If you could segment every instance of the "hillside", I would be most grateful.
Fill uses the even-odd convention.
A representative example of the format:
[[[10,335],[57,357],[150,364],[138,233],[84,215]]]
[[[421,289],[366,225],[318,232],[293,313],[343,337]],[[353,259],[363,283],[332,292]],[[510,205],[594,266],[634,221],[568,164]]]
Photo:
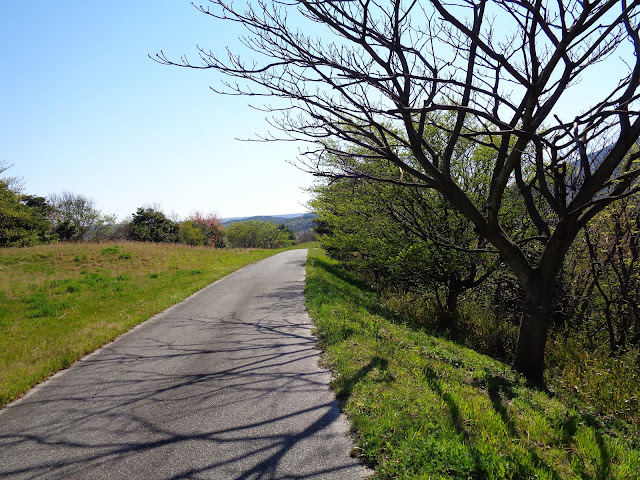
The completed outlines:
[[[223,219],[222,224],[227,226],[233,223],[252,220],[253,221],[267,221],[278,224],[282,224],[292,229],[298,236],[306,232],[310,232],[313,225],[313,220],[317,216],[312,213],[304,213],[302,214],[290,214],[274,216],[260,216],[246,217]]]
[[[640,456],[637,423],[601,413],[575,395],[583,384],[568,384],[554,390],[537,389],[529,384],[507,365],[440,336],[391,309],[384,299],[318,249],[311,249],[307,266],[307,308],[314,322],[322,353],[322,363],[332,369],[332,386],[352,424],[352,432],[358,444],[354,451],[360,460],[375,470],[375,479],[419,479],[436,478],[501,480],[508,479],[640,479]]]

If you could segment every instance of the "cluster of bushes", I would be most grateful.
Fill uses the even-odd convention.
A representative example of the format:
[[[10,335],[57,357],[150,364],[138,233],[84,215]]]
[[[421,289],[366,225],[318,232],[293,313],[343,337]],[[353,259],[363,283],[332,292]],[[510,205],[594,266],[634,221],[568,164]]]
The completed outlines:
[[[169,219],[159,210],[152,208],[139,208],[132,218],[131,222],[127,228],[126,236],[129,240],[170,243],[183,243],[195,246],[210,246],[216,248],[280,248],[293,245],[296,241],[296,235],[290,228],[267,221],[261,221],[253,220],[234,223],[227,227],[223,227],[219,218],[213,214],[205,215],[197,212],[188,219],[181,222],[174,222]]]
[[[226,233],[230,246],[237,248],[247,248],[251,247],[264,248],[281,248],[290,246],[295,244],[296,240],[296,235],[291,229],[283,225],[279,225],[266,221],[248,220],[250,221],[232,223],[227,229]]]
[[[296,235],[290,228],[267,221],[255,221],[237,222],[226,228],[221,224],[221,219],[214,213],[204,214],[197,211],[184,221],[172,221],[157,207],[140,207],[127,222],[118,223],[115,215],[104,214],[97,209],[93,200],[82,195],[65,192],[44,197],[23,194],[19,179],[13,178],[0,178],[0,247],[19,246],[28,246],[55,241],[91,242],[117,240],[124,240],[167,243],[182,243],[194,246],[207,246],[215,248],[279,248],[296,244]],[[0,174],[7,169],[6,164],[0,164]]]
[[[132,221],[125,226],[125,238],[129,240],[162,243],[182,243],[194,246],[208,246],[216,248],[227,248],[226,236],[220,220],[214,213],[204,214],[197,212],[188,219],[181,222],[175,222],[166,217],[163,212],[156,208],[148,207],[140,207],[132,216]]]

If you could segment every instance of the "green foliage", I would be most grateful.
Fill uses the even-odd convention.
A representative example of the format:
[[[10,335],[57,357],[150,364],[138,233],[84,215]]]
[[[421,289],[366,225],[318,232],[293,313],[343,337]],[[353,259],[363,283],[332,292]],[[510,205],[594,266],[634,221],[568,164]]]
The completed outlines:
[[[148,208],[140,207],[133,216],[129,235],[129,239],[137,241],[141,241],[161,243],[175,243],[179,241],[180,237],[180,230],[178,225],[169,219],[161,212],[153,208]]]
[[[381,182],[364,179],[345,179],[317,185],[312,191],[315,197],[309,204],[318,216],[316,232],[320,235],[327,251],[366,278],[376,286],[430,294],[437,302],[442,311],[456,312],[459,297],[466,291],[485,281],[496,267],[496,256],[486,252],[486,243],[480,239],[470,221],[450,207],[440,194],[430,189],[410,189],[392,182]],[[487,187],[487,175],[484,169],[487,155],[483,152],[465,156],[466,151],[461,151],[458,159],[459,169],[467,168],[466,186],[469,192],[477,195]],[[360,161],[357,168],[375,178],[397,179],[411,183],[417,182],[409,174],[390,164]],[[345,159],[337,158],[332,162],[344,164]],[[331,158],[324,158],[325,163],[331,162]]]
[[[376,294],[363,288],[355,278],[317,251],[311,251],[307,270],[307,307],[317,326],[317,333],[324,349],[323,361],[334,369],[335,378],[332,384],[353,424],[360,458],[376,469],[376,478],[476,478],[480,479],[565,478],[638,478],[640,458],[636,435],[614,423],[582,412],[583,404],[569,405],[543,391],[533,389],[506,365],[410,326],[411,322],[385,308]]]
[[[191,220],[180,222],[179,226],[180,234],[180,239],[181,243],[194,246],[201,246],[205,244],[206,239],[204,234],[202,230]]]
[[[291,246],[295,243],[295,235],[293,232],[282,225],[277,225],[271,222],[250,220],[251,221],[238,222],[231,224],[226,230],[226,235],[231,247],[238,248],[281,248]]]
[[[0,247],[35,245],[47,241],[51,238],[48,233],[51,227],[48,217],[51,207],[43,197],[24,195],[10,186],[16,181],[6,178],[0,178]],[[7,168],[0,163],[0,174]]]

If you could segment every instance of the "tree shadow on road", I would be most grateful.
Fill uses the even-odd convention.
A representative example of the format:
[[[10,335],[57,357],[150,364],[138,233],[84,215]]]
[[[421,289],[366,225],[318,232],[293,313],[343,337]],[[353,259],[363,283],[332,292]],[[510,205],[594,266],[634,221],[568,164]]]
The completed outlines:
[[[361,478],[366,471],[347,455],[350,448],[338,403],[327,386],[329,374],[318,367],[315,340],[305,319],[301,286],[287,285],[262,297],[250,320],[241,315],[192,317],[179,315],[178,310],[157,320],[167,332],[162,338],[146,330],[122,338],[48,382],[45,386],[0,413],[0,477],[6,478],[133,478],[324,479]],[[198,343],[181,341],[187,328],[198,332]]]

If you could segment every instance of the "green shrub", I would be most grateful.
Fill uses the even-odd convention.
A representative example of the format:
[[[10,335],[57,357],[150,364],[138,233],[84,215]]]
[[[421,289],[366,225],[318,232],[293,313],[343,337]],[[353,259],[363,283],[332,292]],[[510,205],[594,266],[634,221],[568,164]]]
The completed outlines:
[[[295,234],[281,225],[277,225],[271,222],[265,221],[250,220],[246,221],[233,223],[227,228],[226,233],[230,246],[234,248],[265,248],[270,249],[287,247],[295,244]]]

